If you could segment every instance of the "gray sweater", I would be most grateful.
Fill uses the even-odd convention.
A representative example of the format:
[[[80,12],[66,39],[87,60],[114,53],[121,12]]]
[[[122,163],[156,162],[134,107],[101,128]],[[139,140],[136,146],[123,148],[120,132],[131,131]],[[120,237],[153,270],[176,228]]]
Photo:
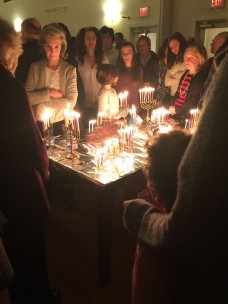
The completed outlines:
[[[68,102],[70,104],[70,108],[73,109],[76,103],[78,93],[77,90],[77,83],[76,68],[65,61],[66,60],[61,59],[60,64],[57,70],[53,71],[53,77],[55,77],[55,81],[52,82],[48,77],[46,71],[46,60],[42,60],[31,64],[26,84],[25,86],[37,120],[41,120],[41,116],[46,108],[49,108],[52,114],[51,119],[52,122],[56,122],[64,119],[64,111],[67,107]],[[65,96],[61,98],[49,98],[48,93],[49,88],[50,89],[60,90]]]
[[[207,91],[207,101],[201,115],[198,127],[184,155],[179,168],[177,197],[171,212],[166,215],[158,213],[156,209],[145,201],[135,200],[125,202],[124,223],[126,228],[142,242],[150,246],[152,251],[169,250],[177,262],[178,274],[176,289],[176,296],[171,303],[228,303],[228,150],[227,146],[228,138],[228,54],[219,67],[212,84]]]

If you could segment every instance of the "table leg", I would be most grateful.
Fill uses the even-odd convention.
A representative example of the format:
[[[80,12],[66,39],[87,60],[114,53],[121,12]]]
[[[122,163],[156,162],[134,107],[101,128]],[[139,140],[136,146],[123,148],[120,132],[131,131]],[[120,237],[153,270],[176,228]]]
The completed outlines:
[[[110,278],[111,256],[112,231],[113,217],[113,201],[112,197],[113,197],[112,193],[107,193],[108,190],[98,189],[97,204],[97,214],[98,236],[98,253],[99,275],[99,281],[101,286],[105,287],[109,284]]]

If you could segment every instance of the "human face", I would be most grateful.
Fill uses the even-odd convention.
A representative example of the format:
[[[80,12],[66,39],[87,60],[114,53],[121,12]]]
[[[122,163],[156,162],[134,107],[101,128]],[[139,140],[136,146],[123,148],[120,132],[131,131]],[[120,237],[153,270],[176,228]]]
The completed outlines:
[[[96,45],[96,41],[97,39],[96,35],[94,31],[86,31],[85,34],[84,40],[86,48],[87,49],[95,49]]]
[[[225,40],[224,37],[217,35],[213,40],[211,44],[211,53],[214,54],[216,53],[218,49],[222,46]]]
[[[130,67],[132,66],[132,62],[134,53],[134,49],[133,51],[132,46],[128,45],[121,48],[121,55],[123,59],[126,66],[126,67]]]
[[[173,54],[174,53],[176,55],[180,54],[179,53],[180,46],[180,42],[178,40],[174,39],[169,42],[169,46]]]
[[[45,51],[46,57],[48,60],[49,61],[53,61],[51,62],[57,61],[60,59],[61,45],[61,40],[59,36],[48,36],[44,45],[43,46]]]
[[[114,77],[114,78],[112,82],[112,85],[116,86],[115,85],[117,84],[119,77],[118,76]]]
[[[195,74],[198,70],[198,68],[200,64],[200,59],[198,55],[197,57],[197,53],[189,51],[186,51],[184,57],[184,59],[185,65],[190,72],[190,73]]]
[[[108,33],[104,34],[102,34],[102,41],[103,47],[105,51],[109,51],[112,47],[113,43],[111,35]]]
[[[148,44],[146,40],[144,39],[143,39],[139,41],[137,45],[137,48],[139,52],[142,57],[148,57],[150,53],[150,49]]]

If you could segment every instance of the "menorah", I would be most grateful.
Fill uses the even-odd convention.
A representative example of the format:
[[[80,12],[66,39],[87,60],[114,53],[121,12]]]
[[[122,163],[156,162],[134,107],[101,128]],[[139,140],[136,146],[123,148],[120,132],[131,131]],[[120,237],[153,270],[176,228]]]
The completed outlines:
[[[66,145],[67,147],[69,142],[70,149],[70,153],[65,157],[68,159],[73,159],[78,156],[77,155],[77,154],[73,152],[73,148],[74,140],[75,139],[77,143],[77,145],[79,144],[80,136],[80,131],[78,130],[73,129],[72,122],[69,122],[67,128],[65,125],[63,128],[64,133],[66,141]]]
[[[43,128],[43,137],[46,148],[47,149],[51,149],[51,142],[53,135],[53,123],[52,125],[49,121],[49,124],[45,125]]]
[[[147,110],[147,114],[146,119],[147,124],[149,123],[150,119],[149,115],[149,111],[156,105],[157,100],[155,99],[151,100],[144,99],[140,100],[140,104],[143,109]]]

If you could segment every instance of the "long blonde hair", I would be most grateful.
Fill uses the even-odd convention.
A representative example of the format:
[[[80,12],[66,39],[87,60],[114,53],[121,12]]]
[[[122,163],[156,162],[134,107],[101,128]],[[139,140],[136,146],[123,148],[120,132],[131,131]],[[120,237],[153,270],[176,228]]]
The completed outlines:
[[[11,66],[16,64],[12,64],[12,60],[16,62],[18,57],[21,55],[22,51],[21,39],[19,34],[16,31],[11,23],[4,19],[0,17],[0,62],[6,66],[11,65]]]

